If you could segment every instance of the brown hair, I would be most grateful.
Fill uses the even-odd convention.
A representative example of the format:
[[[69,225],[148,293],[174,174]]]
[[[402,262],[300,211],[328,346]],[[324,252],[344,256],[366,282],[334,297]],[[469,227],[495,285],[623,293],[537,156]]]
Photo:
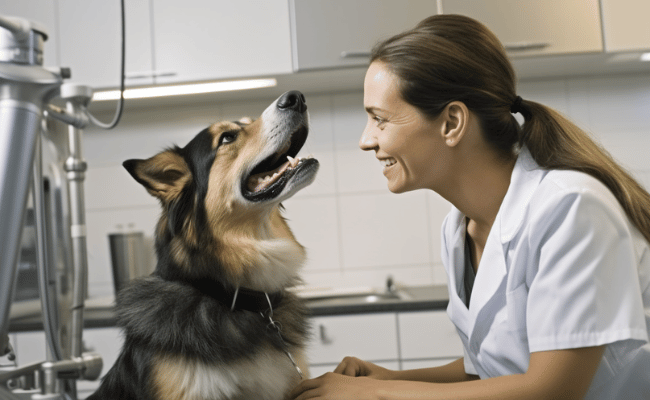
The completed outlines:
[[[382,61],[400,80],[400,91],[404,100],[417,108],[429,118],[436,118],[451,101],[461,101],[478,117],[486,140],[505,157],[514,157],[521,145],[525,145],[541,168],[574,170],[587,173],[600,180],[613,193],[631,221],[650,243],[650,195],[598,144],[589,135],[556,111],[541,104],[527,100],[519,100],[517,110],[525,118],[521,127],[510,111],[517,98],[515,73],[502,44],[490,30],[478,21],[461,15],[435,15],[420,22],[416,27],[377,44],[372,50],[371,61]]]

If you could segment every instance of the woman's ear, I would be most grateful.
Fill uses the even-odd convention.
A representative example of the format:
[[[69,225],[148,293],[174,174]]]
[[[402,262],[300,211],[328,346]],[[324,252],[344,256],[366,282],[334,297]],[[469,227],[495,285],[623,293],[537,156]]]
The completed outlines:
[[[463,138],[467,130],[469,117],[469,110],[463,102],[457,101],[453,101],[446,106],[440,116],[442,118],[441,133],[446,144],[451,147],[458,145]]]

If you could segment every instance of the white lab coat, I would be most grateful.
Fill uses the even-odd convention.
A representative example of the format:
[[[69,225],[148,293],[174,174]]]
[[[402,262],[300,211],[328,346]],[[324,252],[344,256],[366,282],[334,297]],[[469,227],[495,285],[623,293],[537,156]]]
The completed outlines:
[[[466,225],[465,216],[453,207],[442,226],[442,260],[447,271],[450,299],[447,311],[465,346],[465,372],[485,378],[527,372],[530,352],[607,345],[603,358],[587,395],[587,399],[650,399],[650,346],[647,341],[650,328],[650,247],[638,230],[630,223],[616,199],[606,187],[590,176],[581,172],[540,169],[525,147],[520,153],[512,174],[510,186],[489,234],[479,266],[468,309],[463,301],[465,297],[463,281]]]

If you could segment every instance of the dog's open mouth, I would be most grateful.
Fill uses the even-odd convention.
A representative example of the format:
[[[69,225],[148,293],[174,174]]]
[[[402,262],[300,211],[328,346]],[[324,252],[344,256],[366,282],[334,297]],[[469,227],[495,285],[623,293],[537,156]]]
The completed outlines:
[[[251,201],[258,201],[269,200],[274,198],[281,194],[283,190],[292,179],[311,166],[317,165],[318,161],[310,157],[296,157],[298,153],[303,146],[307,138],[307,127],[301,127],[293,133],[292,132],[290,143],[278,152],[270,156],[264,160],[254,168],[242,184],[242,191],[245,198]]]

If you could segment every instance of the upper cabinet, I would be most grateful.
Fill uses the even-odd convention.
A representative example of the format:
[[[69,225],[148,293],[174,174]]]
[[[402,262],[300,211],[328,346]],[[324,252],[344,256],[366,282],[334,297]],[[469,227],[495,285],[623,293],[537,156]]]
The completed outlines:
[[[60,65],[72,68],[72,81],[94,87],[118,87],[120,82],[121,38],[121,22],[120,5],[118,1],[95,0],[58,0],[59,41],[60,45]],[[155,72],[152,62],[152,54],[149,0],[129,0],[125,2],[126,22],[126,49],[125,82],[128,86],[153,84]]]
[[[511,57],[586,53],[603,51],[599,0],[442,0],[442,13],[447,14],[462,14],[481,21],[497,35]]]
[[[185,0],[180,3],[176,0],[152,0],[155,63],[156,70],[163,72],[155,81],[159,83],[180,82],[261,75],[291,73],[291,51],[288,0],[247,0],[225,1],[203,0]]]
[[[186,0],[181,3],[175,0],[127,0],[126,5],[126,86],[133,86],[292,73],[289,16],[288,0],[240,0],[234,1]],[[121,38],[120,7],[118,1],[93,0],[59,0],[60,65],[72,67],[73,81],[98,88],[119,86]]]
[[[428,16],[438,14],[438,2],[434,0],[412,0],[406,1],[384,0],[290,0],[293,50],[293,66],[296,71],[367,65],[370,51],[377,41],[413,27],[421,20]]]
[[[603,29],[605,37],[605,48],[607,52],[637,51],[650,49],[650,26],[648,23],[648,16],[650,16],[650,1],[646,0],[601,0],[602,11],[603,15]]]

